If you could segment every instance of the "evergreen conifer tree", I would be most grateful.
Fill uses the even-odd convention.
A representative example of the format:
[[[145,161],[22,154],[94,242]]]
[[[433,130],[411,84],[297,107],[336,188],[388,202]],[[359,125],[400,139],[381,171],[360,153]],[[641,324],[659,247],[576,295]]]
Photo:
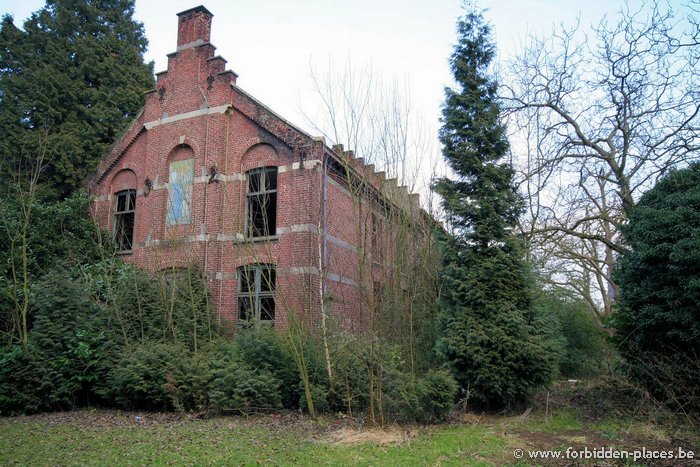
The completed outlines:
[[[144,64],[143,57],[147,44],[142,24],[133,19],[134,0],[48,0],[45,6],[26,20],[23,31],[15,26],[10,16],[4,16],[0,25],[0,126],[2,133],[0,140],[0,182],[4,182],[37,156],[41,148],[45,148],[43,184],[61,197],[70,194],[95,168],[97,163],[143,104],[143,93],[153,87],[152,64]]]
[[[685,413],[700,414],[700,313],[697,308],[700,301],[700,164],[696,163],[682,169],[671,171],[658,181],[656,185],[644,194],[630,213],[629,222],[622,228],[627,248],[620,254],[616,267],[616,277],[621,289],[619,306],[609,322],[616,331],[613,339],[629,366],[629,376],[648,389],[656,398]]]
[[[501,121],[496,80],[488,73],[495,51],[490,29],[481,12],[471,10],[458,21],[458,40],[450,62],[457,88],[446,88],[440,139],[443,145],[443,156],[455,175],[455,179],[443,178],[436,182],[435,189],[441,196],[451,234],[442,233],[444,264],[438,320],[439,332],[437,350],[472,401],[484,407],[496,408],[522,400],[532,389],[549,381],[554,371],[556,356],[545,335],[547,331],[534,312],[531,302],[531,274],[524,258],[524,245],[515,231],[523,203],[514,185],[514,172],[505,159],[509,150],[505,127]]]

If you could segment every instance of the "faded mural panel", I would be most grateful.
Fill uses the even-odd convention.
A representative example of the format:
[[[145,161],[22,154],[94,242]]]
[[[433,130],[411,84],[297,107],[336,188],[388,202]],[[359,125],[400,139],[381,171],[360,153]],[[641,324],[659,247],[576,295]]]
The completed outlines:
[[[191,208],[194,178],[194,159],[188,159],[179,161],[172,162],[169,167],[168,198],[167,225],[188,224],[191,220]]]

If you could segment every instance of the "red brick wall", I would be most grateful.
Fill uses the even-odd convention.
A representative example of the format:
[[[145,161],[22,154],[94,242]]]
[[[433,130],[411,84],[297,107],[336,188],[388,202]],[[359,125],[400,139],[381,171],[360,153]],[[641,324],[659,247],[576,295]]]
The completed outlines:
[[[133,251],[123,259],[152,271],[199,264],[207,275],[215,309],[222,322],[236,322],[236,272],[240,266],[257,262],[274,264],[277,269],[277,323],[283,327],[286,315],[291,311],[316,326],[320,315],[320,258],[322,195],[321,161],[332,152],[322,144],[294,128],[235,86],[235,74],[224,71],[225,60],[214,56],[215,49],[208,41],[211,16],[201,12],[182,16],[179,21],[178,46],[202,39],[204,44],[185,48],[169,55],[168,70],[157,75],[156,90],[148,94],[143,112],[103,161],[90,183],[90,190],[96,198],[92,211],[98,223],[109,230],[113,227],[114,193],[125,189],[137,189],[137,194]],[[368,254],[371,214],[368,203],[355,201],[347,189],[329,181],[326,185],[327,234],[325,244],[328,258],[326,292],[330,298],[330,318],[345,329],[359,330],[367,327],[367,308],[376,268]],[[278,166],[277,237],[266,241],[240,242],[245,228],[246,171],[263,166]],[[166,224],[168,163],[181,157],[194,158],[194,182],[190,223],[170,226]],[[338,154],[355,164],[360,165],[346,154]],[[218,174],[211,182],[209,173],[212,169]],[[381,181],[373,177],[372,183],[379,188]],[[152,184],[150,191],[146,186],[147,178]]]

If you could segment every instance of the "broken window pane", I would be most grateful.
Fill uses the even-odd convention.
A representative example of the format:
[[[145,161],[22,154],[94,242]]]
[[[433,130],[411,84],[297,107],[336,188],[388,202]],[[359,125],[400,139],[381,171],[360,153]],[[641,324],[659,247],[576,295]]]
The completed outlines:
[[[126,207],[126,195],[124,194],[117,194],[117,206],[116,211],[119,212],[123,212],[127,210]]]
[[[272,267],[261,268],[261,282],[260,287],[262,292],[274,292],[275,288],[275,271]]]
[[[268,168],[265,173],[266,177],[265,178],[265,189],[269,191],[277,189],[277,168]]]
[[[249,292],[254,291],[255,286],[254,282],[255,271],[251,269],[242,268],[240,272],[240,288],[241,292]]]
[[[248,197],[249,203],[248,207],[249,211],[249,228],[250,236],[255,237],[264,236],[266,235],[265,222],[265,213],[264,208],[258,195]]]
[[[260,297],[260,321],[273,321],[275,318],[275,305],[273,297]]]
[[[248,193],[256,193],[261,191],[260,189],[261,183],[260,185],[261,171],[250,171],[248,178],[249,183],[248,188]]]
[[[114,240],[117,247],[117,251],[122,252],[127,252],[132,250],[133,242],[133,236],[135,221],[135,200],[136,194],[135,190],[129,190],[116,193],[116,206],[114,218]]]
[[[248,172],[247,215],[247,235],[250,237],[259,237],[276,235],[277,188],[277,167],[267,167],[269,168],[256,169]]]
[[[274,266],[266,264],[254,264],[245,266],[239,267],[238,306],[238,321],[239,325],[245,325],[251,322],[256,323],[265,322],[269,323],[275,321],[275,305],[274,294],[276,286],[276,275]]]
[[[238,320],[246,322],[251,321],[254,315],[253,303],[250,297],[239,297],[238,302]]]

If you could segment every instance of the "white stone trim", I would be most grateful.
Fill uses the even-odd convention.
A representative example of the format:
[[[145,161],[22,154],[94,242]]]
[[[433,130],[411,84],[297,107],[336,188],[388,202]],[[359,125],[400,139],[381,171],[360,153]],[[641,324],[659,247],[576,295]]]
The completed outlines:
[[[276,235],[281,235],[289,233],[308,232],[318,234],[318,227],[313,224],[295,224],[287,226],[278,226],[276,230]]]
[[[230,175],[221,174],[217,174],[218,179],[223,182],[240,181],[245,181],[246,179],[245,174],[236,172]]]
[[[164,240],[160,239],[152,239],[148,238],[143,243],[145,247],[150,247],[163,245],[168,246],[172,246],[192,243],[201,242],[205,242],[210,241],[212,236],[208,234],[202,234],[198,235],[194,235]]]
[[[319,276],[320,272],[318,268],[314,266],[299,266],[295,267],[277,268],[278,274],[285,275],[298,275],[309,274]]]
[[[314,266],[297,266],[299,267],[278,268],[278,274],[285,275],[297,275],[308,274],[318,276],[320,276],[320,272],[318,268]],[[326,276],[328,280],[359,288],[359,284],[355,280],[332,273],[327,273]]]
[[[196,110],[162,118],[157,120],[144,123],[144,127],[148,130],[158,126],[176,122],[181,120],[215,114],[224,114],[231,106],[227,104],[219,106]]]
[[[357,247],[343,240],[338,238],[331,235],[327,235],[327,239],[332,243],[345,249],[353,252],[357,252]]]
[[[220,173],[218,173],[214,176],[214,180],[225,183],[229,182],[246,181],[246,177],[245,173],[235,172],[228,175]],[[301,170],[301,165],[298,161],[290,165],[282,166],[278,166],[278,172],[282,173],[294,170]],[[205,175],[194,177],[194,184],[209,183],[211,178],[209,174]],[[162,190],[168,188],[168,182],[160,183],[158,182],[158,178],[157,176],[153,186],[152,191]],[[304,161],[304,169],[312,169],[321,164],[319,160]],[[202,167],[203,171],[206,168]]]
[[[232,235],[218,233],[216,236],[216,240],[219,241],[235,241],[240,242],[245,240],[244,234],[240,233],[236,233]]]
[[[336,274],[331,273],[327,273],[327,278],[328,280],[341,283],[359,288],[359,284],[355,281],[352,279],[347,278]]]
[[[216,280],[233,280],[237,279],[237,273],[235,272],[229,272],[225,273],[221,272],[216,272],[215,277]]]
[[[290,171],[304,169],[313,169],[316,167],[321,165],[321,160],[315,159],[307,160],[303,161],[303,166],[301,162],[293,162],[292,164],[280,166],[278,168],[278,173],[284,173]]]

